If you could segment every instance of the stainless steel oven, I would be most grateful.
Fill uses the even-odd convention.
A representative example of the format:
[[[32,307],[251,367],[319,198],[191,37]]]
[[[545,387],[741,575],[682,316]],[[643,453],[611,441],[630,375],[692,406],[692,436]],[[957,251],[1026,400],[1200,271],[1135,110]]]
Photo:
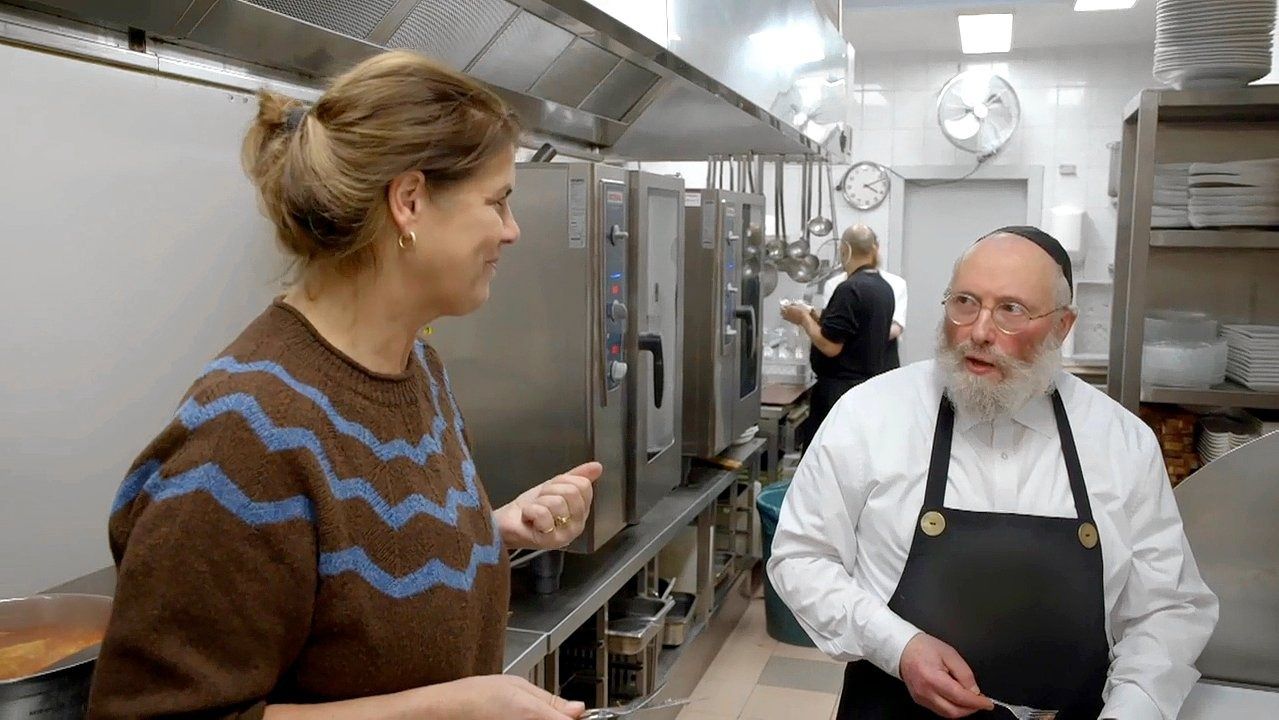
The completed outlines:
[[[679,484],[681,471],[683,318],[684,197],[684,182],[676,177],[633,171],[629,175],[631,198],[630,274],[629,295],[630,322],[634,330],[629,337],[628,498],[628,519],[635,522]]]
[[[719,190],[691,190],[685,192],[685,241],[683,453],[691,456],[712,457],[723,451],[733,440],[759,421],[761,370],[761,289],[758,275],[746,278],[742,272],[746,243],[758,241],[764,221],[764,196]]]
[[[593,552],[627,525],[627,433],[630,354],[636,350],[627,306],[633,257],[629,193],[626,170],[590,163],[522,163],[518,165],[511,208],[521,228],[521,240],[505,249],[487,304],[471,316],[439,322],[432,340],[447,364],[469,432],[478,472],[496,507],[535,485],[592,458],[604,464],[604,475],[596,484],[593,509],[587,529],[570,551]]]

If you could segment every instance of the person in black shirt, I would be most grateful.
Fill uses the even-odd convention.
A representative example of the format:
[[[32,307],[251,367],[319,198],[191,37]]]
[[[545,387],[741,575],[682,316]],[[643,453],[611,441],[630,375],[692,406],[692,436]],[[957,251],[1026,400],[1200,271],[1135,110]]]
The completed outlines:
[[[810,363],[817,379],[810,398],[810,414],[800,431],[806,446],[837,400],[849,389],[887,370],[887,350],[895,304],[893,290],[875,269],[878,263],[878,243],[874,236],[846,231],[841,238],[839,248],[847,279],[834,290],[823,312],[819,315],[810,307],[801,303],[788,305],[782,309],[783,318],[803,328],[811,340]]]

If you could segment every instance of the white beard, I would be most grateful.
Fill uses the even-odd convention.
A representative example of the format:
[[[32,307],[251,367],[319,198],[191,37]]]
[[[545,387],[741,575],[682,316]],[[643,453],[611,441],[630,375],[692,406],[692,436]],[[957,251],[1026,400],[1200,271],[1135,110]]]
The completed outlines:
[[[1001,379],[978,376],[968,371],[965,366],[965,356],[977,348],[970,340],[951,348],[945,334],[945,319],[938,334],[937,360],[946,393],[958,410],[986,422],[1013,414],[1031,400],[1048,393],[1054,387],[1054,378],[1062,366],[1061,342],[1052,334],[1044,338],[1033,361],[1023,361],[1004,354],[992,346],[983,351],[1002,373]]]

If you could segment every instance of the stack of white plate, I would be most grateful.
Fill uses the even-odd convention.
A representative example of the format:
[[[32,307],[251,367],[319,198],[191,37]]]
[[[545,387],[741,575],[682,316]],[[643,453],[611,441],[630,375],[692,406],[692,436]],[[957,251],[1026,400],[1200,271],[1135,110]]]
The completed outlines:
[[[1157,30],[1154,73],[1156,78],[1179,89],[1241,87],[1268,74],[1271,66],[1271,41],[1276,15],[1276,0],[1158,0],[1155,25]]]
[[[1191,228],[1189,212],[1189,191],[1191,163],[1156,164],[1155,172],[1154,193],[1152,212],[1152,228]]]
[[[1237,417],[1216,415],[1203,417],[1200,421],[1201,432],[1197,445],[1197,449],[1203,462],[1211,462],[1240,447],[1262,436],[1264,432],[1261,421],[1245,413]]]
[[[1189,173],[1189,215],[1192,226],[1199,228],[1236,226],[1279,226],[1279,159],[1261,159],[1256,160],[1216,163],[1193,163]]]
[[[1227,364],[1227,377],[1254,390],[1270,392],[1279,391],[1279,326],[1226,324],[1222,328],[1222,334],[1228,343]]]

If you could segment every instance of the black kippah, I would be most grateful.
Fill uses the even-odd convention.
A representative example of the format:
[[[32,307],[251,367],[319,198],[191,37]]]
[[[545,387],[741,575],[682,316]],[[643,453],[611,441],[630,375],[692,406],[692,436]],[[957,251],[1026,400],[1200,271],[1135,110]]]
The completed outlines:
[[[1073,276],[1071,260],[1067,252],[1057,239],[1041,229],[1031,226],[1008,226],[995,230],[982,238],[998,234],[1010,234],[1019,236],[1034,243],[1050,255],[1059,266],[1070,288],[1072,301],[1073,299]]]

